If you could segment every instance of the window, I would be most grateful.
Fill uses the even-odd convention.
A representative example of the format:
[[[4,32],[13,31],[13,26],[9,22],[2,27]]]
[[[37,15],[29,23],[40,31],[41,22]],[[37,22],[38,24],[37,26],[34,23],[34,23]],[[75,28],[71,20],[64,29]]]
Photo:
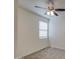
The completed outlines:
[[[44,39],[48,38],[48,23],[43,21],[39,21],[39,37],[40,39]]]

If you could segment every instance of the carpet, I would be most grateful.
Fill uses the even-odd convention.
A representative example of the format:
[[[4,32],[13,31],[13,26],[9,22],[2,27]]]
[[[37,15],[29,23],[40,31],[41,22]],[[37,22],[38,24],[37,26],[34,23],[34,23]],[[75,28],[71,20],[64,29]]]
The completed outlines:
[[[44,49],[38,52],[32,54],[24,57],[24,59],[65,59],[65,50],[54,48],[47,48],[45,49]]]

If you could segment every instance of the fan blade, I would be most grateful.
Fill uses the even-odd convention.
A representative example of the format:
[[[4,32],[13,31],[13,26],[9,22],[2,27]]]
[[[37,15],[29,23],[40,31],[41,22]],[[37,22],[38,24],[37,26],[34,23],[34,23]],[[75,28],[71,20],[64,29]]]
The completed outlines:
[[[33,6],[36,8],[46,9],[48,9],[43,7],[37,6]]]
[[[59,15],[54,11],[54,13],[57,17]]]
[[[55,9],[55,11],[65,11],[65,9]]]

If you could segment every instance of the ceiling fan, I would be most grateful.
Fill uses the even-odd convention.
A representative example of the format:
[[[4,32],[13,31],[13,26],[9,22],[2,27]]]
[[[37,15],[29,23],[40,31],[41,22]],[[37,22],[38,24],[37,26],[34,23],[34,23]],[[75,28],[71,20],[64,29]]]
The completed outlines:
[[[38,6],[34,6],[35,8],[39,8],[44,9],[46,10],[45,14],[49,15],[53,16],[51,15],[59,16],[56,11],[64,11],[66,10],[61,8],[55,9],[54,6],[54,2],[52,0],[48,0],[48,4],[47,8],[42,7]]]

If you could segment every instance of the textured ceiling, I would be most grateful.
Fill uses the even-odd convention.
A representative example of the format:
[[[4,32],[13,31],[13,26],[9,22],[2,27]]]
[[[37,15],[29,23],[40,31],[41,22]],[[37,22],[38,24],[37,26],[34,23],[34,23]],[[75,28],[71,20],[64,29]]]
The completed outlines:
[[[42,16],[50,19],[50,18],[55,17],[57,16],[48,16],[44,14],[46,11],[46,10],[38,8],[33,7],[35,6],[39,6],[47,8],[47,0],[18,0],[18,5],[22,7],[35,13]],[[65,0],[54,0],[54,8],[65,8]],[[56,12],[61,16],[63,16],[65,13],[66,12]],[[57,17],[59,17],[58,15]]]

